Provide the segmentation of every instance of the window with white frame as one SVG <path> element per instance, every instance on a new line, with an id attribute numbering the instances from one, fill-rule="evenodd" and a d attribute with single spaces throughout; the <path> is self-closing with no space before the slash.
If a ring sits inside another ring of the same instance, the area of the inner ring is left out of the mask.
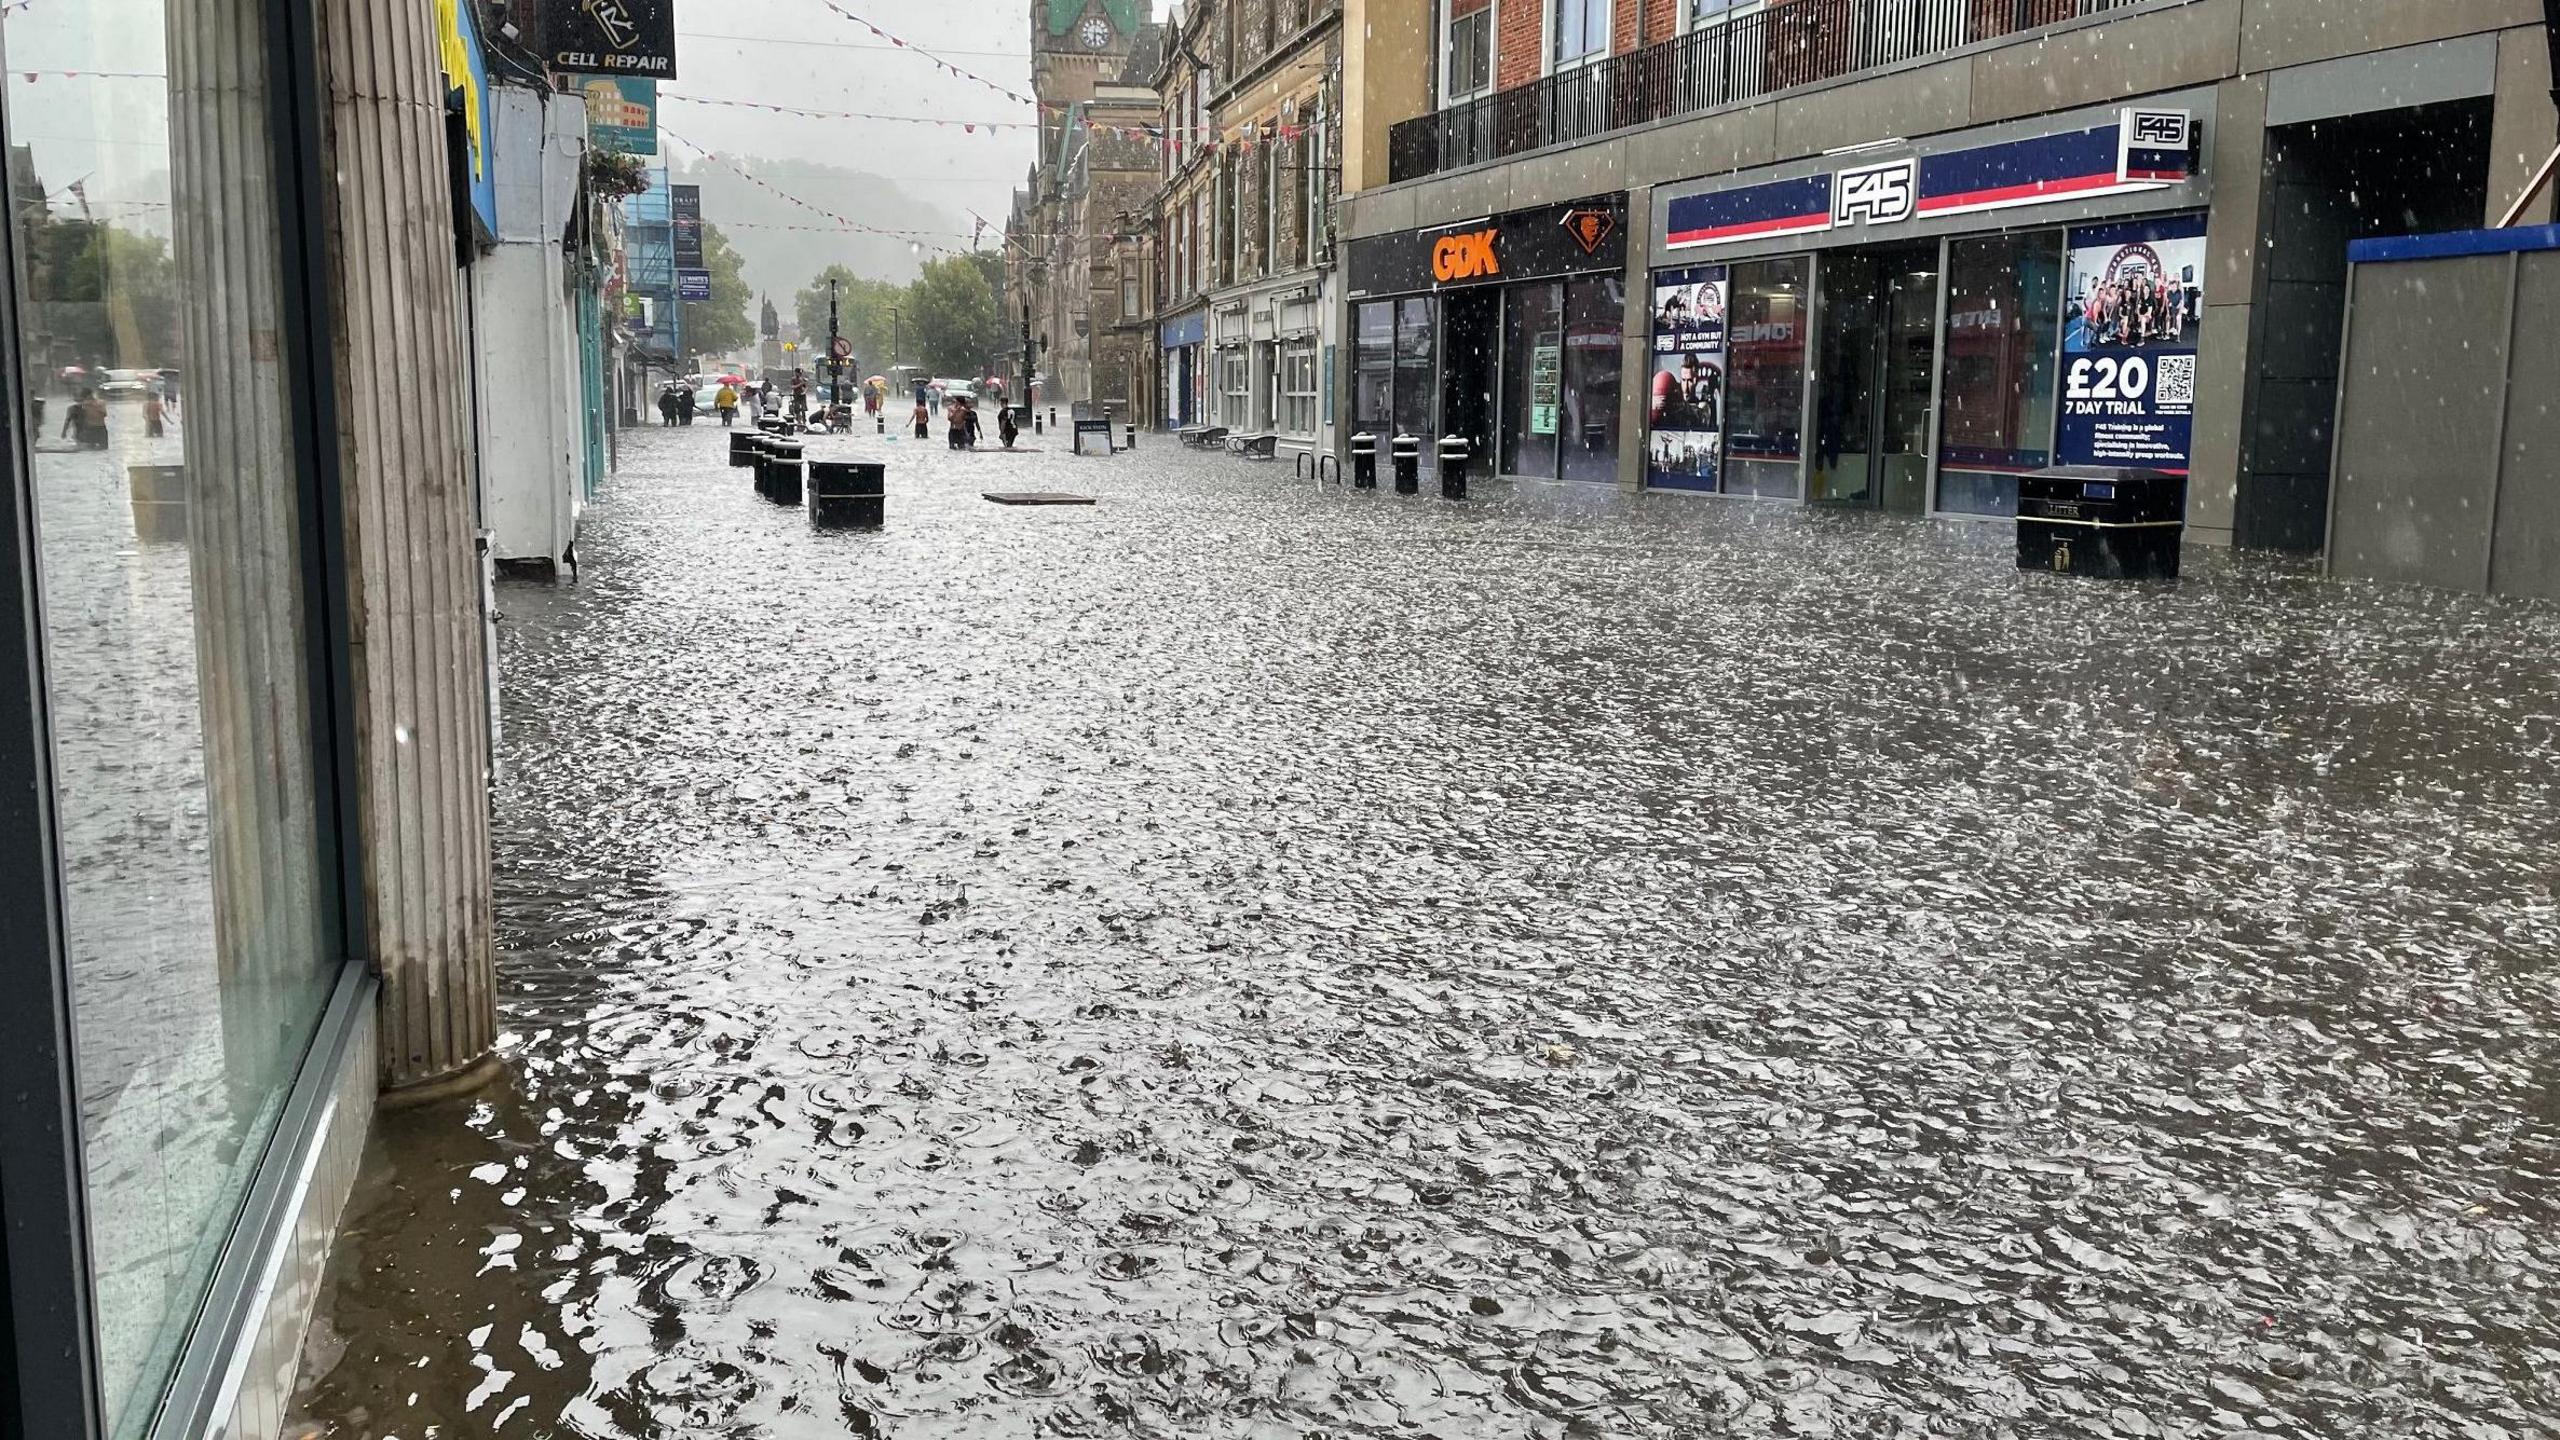
<path id="1" fill-rule="evenodd" d="M 1221 423 L 1231 429 L 1242 430 L 1249 428 L 1248 355 L 1242 347 L 1230 347 L 1219 352 L 1220 384 L 1222 398 Z"/>
<path id="2" fill-rule="evenodd" d="M 1551 68 L 1560 69 L 1605 57 L 1609 50 L 1613 0 L 1551 0 Z"/>
<path id="3" fill-rule="evenodd" d="M 1286 341 L 1282 354 L 1281 375 L 1282 408 L 1281 429 L 1293 435 L 1312 435 L 1315 429 L 1317 364 L 1315 342 L 1310 339 Z"/>
<path id="4" fill-rule="evenodd" d="M 1451 13 L 1471 0 L 1443 0 L 1443 33 L 1448 41 L 1443 49 L 1442 97 L 1444 107 L 1453 107 L 1489 93 L 1493 84 L 1494 0 L 1476 0 L 1476 9 L 1466 13 Z"/>
<path id="5" fill-rule="evenodd" d="M 1687 0 L 1685 11 L 1687 28 L 1693 31 L 1711 28 L 1761 8 L 1763 0 Z"/>
<path id="6" fill-rule="evenodd" d="M 1121 318 L 1125 321 L 1141 318 L 1140 282 L 1134 273 L 1128 273 L 1123 276 L 1121 287 Z"/>

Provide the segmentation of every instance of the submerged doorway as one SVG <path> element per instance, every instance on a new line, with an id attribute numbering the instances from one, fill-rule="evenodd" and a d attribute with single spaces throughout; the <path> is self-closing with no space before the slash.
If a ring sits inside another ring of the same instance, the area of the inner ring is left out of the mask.
<path id="1" fill-rule="evenodd" d="M 1820 260 L 1820 375 L 1817 396 L 1818 427 L 1810 490 L 1813 502 L 1917 515 L 1927 513 L 1931 464 L 1930 419 L 1937 350 L 1937 308 L 1940 285 L 1938 245 L 1830 252 Z"/>

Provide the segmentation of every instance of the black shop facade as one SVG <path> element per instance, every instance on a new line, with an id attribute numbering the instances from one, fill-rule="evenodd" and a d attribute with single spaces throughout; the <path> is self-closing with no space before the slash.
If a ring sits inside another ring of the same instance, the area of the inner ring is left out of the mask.
<path id="1" fill-rule="evenodd" d="M 1511 478 L 1616 483 L 1622 386 L 1627 240 L 1623 195 L 1608 195 L 1350 242 L 1344 255 L 1353 346 L 1353 432 L 1378 436 L 1382 453 L 1394 435 L 1418 436 L 1428 464 L 1442 435 L 1465 438 L 1475 468 Z"/>

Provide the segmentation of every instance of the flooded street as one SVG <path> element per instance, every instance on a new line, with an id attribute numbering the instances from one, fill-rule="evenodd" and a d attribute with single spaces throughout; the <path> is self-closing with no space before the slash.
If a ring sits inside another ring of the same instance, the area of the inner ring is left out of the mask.
<path id="1" fill-rule="evenodd" d="M 501 586 L 506 771 L 495 799 L 508 1077 L 476 1100 L 383 1117 L 305 1368 L 309 1434 L 348 1437 L 1704 1436 L 2560 1436 L 2560 612 L 2421 592 L 2333 586 L 2300 569 L 2206 553 L 2174 589 L 2016 575 L 2002 531 L 1560 487 L 1483 487 L 1469 505 L 1345 492 L 1159 438 L 1113 461 L 813 439 L 810 453 L 890 457 L 889 530 L 831 535 L 761 501 L 703 428 L 637 432 L 582 539 L 580 581 Z M 977 492 L 1058 487 L 1100 495 L 1096 509 L 1005 510 Z"/>

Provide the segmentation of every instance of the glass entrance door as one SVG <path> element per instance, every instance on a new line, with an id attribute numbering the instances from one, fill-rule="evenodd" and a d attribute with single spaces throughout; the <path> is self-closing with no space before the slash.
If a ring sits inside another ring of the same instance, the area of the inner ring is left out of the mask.
<path id="1" fill-rule="evenodd" d="M 1916 514 L 1926 513 L 1931 462 L 1929 421 L 1936 359 L 1936 315 L 1939 280 L 1937 246 L 1933 244 L 1888 250 L 1836 252 L 1823 258 L 1821 268 L 1821 376 L 1817 401 L 1819 427 L 1810 498 L 1819 502 Z"/>

